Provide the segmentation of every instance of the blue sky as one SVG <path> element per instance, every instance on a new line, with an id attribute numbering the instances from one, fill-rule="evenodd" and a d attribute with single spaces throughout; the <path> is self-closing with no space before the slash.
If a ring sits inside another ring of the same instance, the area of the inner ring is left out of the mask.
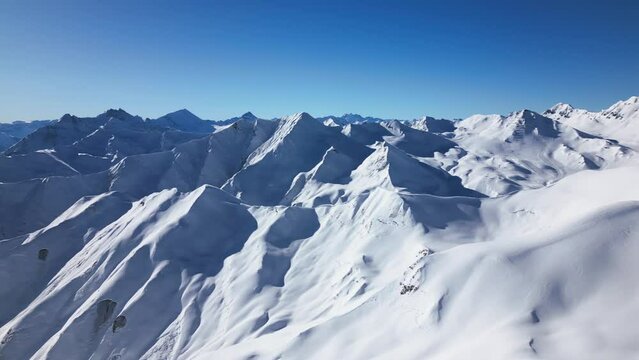
<path id="1" fill-rule="evenodd" d="M 154 117 L 186 107 L 202 118 L 223 119 L 249 111 L 268 118 L 304 110 L 316 116 L 352 112 L 381 117 L 413 118 L 425 114 L 441 117 L 464 117 L 474 113 L 505 113 L 525 107 L 541 111 L 560 101 L 596 111 L 639 92 L 639 1 L 542 0 L 500 1 L 392 1 L 334 0 L 135 1 L 3 0 L 0 5 L 0 120 L 58 118 L 63 114 L 94 115 L 114 106 L 145 117 Z"/>

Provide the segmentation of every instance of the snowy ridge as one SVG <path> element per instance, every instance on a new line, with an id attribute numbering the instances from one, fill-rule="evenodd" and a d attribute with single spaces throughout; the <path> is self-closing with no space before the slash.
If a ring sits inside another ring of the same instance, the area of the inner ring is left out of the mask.
<path id="1" fill-rule="evenodd" d="M 303 112 L 275 120 L 262 120 L 248 113 L 210 131 L 212 124 L 184 110 L 148 121 L 116 109 L 86 120 L 67 116 L 26 136 L 0 159 L 0 296 L 0 359 L 371 359 L 444 359 L 635 358 L 639 353 L 635 340 L 639 332 L 628 320 L 639 314 L 639 284 L 636 280 L 639 239 L 639 166 L 634 148 L 628 142 L 575 128 L 568 122 L 581 112 L 567 105 L 558 105 L 542 115 L 525 109 L 508 115 L 478 115 L 454 122 L 424 118 L 415 122 L 320 119 Z M 632 98 L 596 115 L 633 127 L 636 99 Z"/>
<path id="2" fill-rule="evenodd" d="M 607 109 L 596 112 L 580 109 L 576 109 L 569 105 L 565 104 L 557 104 L 545 112 L 544 115 L 566 124 L 579 130 L 609 139 L 615 140 L 623 144 L 637 149 L 639 145 L 639 97 L 633 96 L 626 100 L 617 102 Z"/>
<path id="3" fill-rule="evenodd" d="M 16 182 L 40 177 L 69 175 L 68 167 L 74 173 L 89 174 L 105 170 L 126 156 L 169 150 L 181 143 L 206 136 L 208 133 L 197 133 L 185 132 L 175 128 L 157 126 L 137 116 L 133 116 L 120 109 L 111 109 L 93 118 L 80 118 L 67 114 L 59 120 L 41 128 L 28 135 L 0 155 L 0 182 Z M 30 164 L 18 174 L 12 172 L 16 162 L 25 162 Z M 55 161 L 64 163 L 66 167 L 55 166 Z M 43 151 L 50 155 L 49 158 L 42 156 Z"/>
<path id="4" fill-rule="evenodd" d="M 524 189 L 543 187 L 569 174 L 586 169 L 595 169 L 627 163 L 637 156 L 635 151 L 614 141 L 588 134 L 529 110 L 522 110 L 506 116 L 496 115 L 475 115 L 459 122 L 453 138 L 460 146 L 441 156 L 436 156 L 444 168 L 454 175 L 461 177 L 464 185 L 490 196 L 496 196 Z"/>

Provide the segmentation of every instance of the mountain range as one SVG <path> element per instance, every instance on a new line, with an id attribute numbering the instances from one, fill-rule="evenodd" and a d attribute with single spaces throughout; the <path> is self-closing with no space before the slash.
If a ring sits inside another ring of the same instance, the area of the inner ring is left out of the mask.
<path id="1" fill-rule="evenodd" d="M 458 121 L 426 117 L 414 120 L 380 119 L 351 114 L 315 118 L 306 112 L 275 119 L 261 119 L 250 113 L 223 121 L 203 120 L 184 109 L 153 119 L 145 119 L 115 108 L 93 117 L 82 118 L 67 114 L 55 121 L 0 125 L 0 262 L 0 359 L 371 359 L 481 359 L 634 358 L 639 356 L 639 328 L 629 320 L 639 315 L 639 187 L 639 98 L 635 96 L 596 113 L 559 103 L 543 113 L 523 109 L 506 115 L 475 115 Z"/>

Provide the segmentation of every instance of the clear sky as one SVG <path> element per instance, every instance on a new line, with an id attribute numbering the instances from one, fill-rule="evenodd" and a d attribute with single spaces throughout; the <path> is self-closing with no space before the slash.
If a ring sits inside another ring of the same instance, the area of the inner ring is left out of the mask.
<path id="1" fill-rule="evenodd" d="M 505 113 L 525 107 L 541 111 L 560 101 L 595 111 L 639 93 L 639 0 L 567 0 L 449 1 L 279 0 L 180 1 L 2 0 L 0 4 L 0 121 L 58 118 L 63 114 L 94 115 L 114 106 L 145 117 L 154 117 L 185 107 L 204 119 L 224 119 L 250 110 L 259 116 L 268 118 L 300 111 L 321 115 L 351 112 L 382 117 L 413 118 L 425 114 L 441 117 L 464 117 L 474 113 Z"/>

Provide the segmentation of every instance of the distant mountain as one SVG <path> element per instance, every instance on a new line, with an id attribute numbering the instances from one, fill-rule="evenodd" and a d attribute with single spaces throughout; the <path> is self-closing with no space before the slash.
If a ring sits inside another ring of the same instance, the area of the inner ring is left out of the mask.
<path id="1" fill-rule="evenodd" d="M 215 122 L 208 120 L 203 120 L 198 117 L 186 109 L 182 109 L 165 115 L 159 118 L 147 120 L 147 123 L 160 127 L 170 128 L 186 132 L 199 133 L 209 133 L 213 131 Z"/>
<path id="2" fill-rule="evenodd" d="M 432 117 L 426 116 L 417 119 L 411 120 L 385 119 L 372 117 L 365 117 L 358 114 L 349 113 L 341 116 L 324 116 L 317 119 L 327 125 L 344 126 L 350 124 L 377 123 L 390 123 L 396 121 L 423 131 L 428 131 L 434 133 L 445 133 L 454 131 L 455 127 L 455 121 L 444 119 L 437 119 Z"/>
<path id="3" fill-rule="evenodd" d="M 365 117 L 361 115 L 352 113 L 348 113 L 341 116 L 337 116 L 331 115 L 330 116 L 318 117 L 317 120 L 324 123 L 328 121 L 332 121 L 336 124 L 341 126 L 354 123 L 373 122 L 380 122 L 389 121 L 392 119 L 384 119 L 372 117 Z"/>
<path id="4" fill-rule="evenodd" d="M 409 122 L 409 125 L 420 130 L 425 131 L 436 133 L 449 133 L 454 131 L 456 127 L 456 122 L 451 120 L 443 119 L 437 119 L 432 117 L 424 116 L 420 118 Z"/>
<path id="5" fill-rule="evenodd" d="M 22 121 L 16 121 L 9 123 L 0 123 L 0 153 L 4 151 L 16 143 L 21 139 L 36 130 L 51 123 L 51 120 L 36 120 L 28 122 Z"/>
<path id="6" fill-rule="evenodd" d="M 144 120 L 138 116 L 134 116 L 121 109 L 112 109 L 92 118 L 81 118 L 67 114 L 60 119 L 50 123 L 34 131 L 6 150 L 0 158 L 0 181 L 19 181 L 37 177 L 54 176 L 64 176 L 74 174 L 86 174 L 103 171 L 126 156 L 169 150 L 181 143 L 208 135 L 207 133 L 193 132 L 186 132 L 173 127 L 158 125 Z M 25 163 L 29 165 L 19 166 Z"/>
<path id="7" fill-rule="evenodd" d="M 258 118 L 250 112 L 248 112 L 238 117 L 234 117 L 229 119 L 224 120 L 214 121 L 212 122 L 217 126 L 223 126 L 232 124 L 240 120 L 254 120 Z"/>

